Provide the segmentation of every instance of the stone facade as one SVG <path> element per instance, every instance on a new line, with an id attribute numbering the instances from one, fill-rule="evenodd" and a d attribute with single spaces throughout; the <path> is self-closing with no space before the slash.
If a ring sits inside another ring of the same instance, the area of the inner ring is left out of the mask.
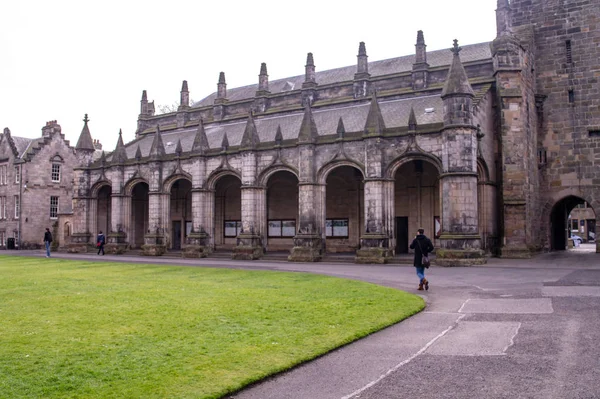
<path id="1" fill-rule="evenodd" d="M 328 253 L 352 252 L 359 263 L 385 263 L 396 254 L 408 252 L 408 246 L 418 227 L 423 227 L 436 245 L 436 263 L 449 266 L 482 263 L 489 254 L 511 257 L 527 257 L 540 250 L 565 249 L 568 235 L 567 216 L 577 204 L 587 202 L 593 210 L 598 209 L 600 174 L 595 164 L 600 158 L 600 94 L 598 90 L 600 30 L 595 26 L 600 12 L 600 1 L 528 0 L 497 0 L 497 36 L 493 42 L 460 47 L 456 40 L 451 50 L 427 51 L 423 32 L 417 32 L 415 55 L 369 62 L 365 43 L 359 43 L 356 65 L 318 72 L 312 52 L 308 54 L 303 75 L 269 82 L 266 63 L 261 65 L 257 85 L 228 89 L 224 72 L 219 75 L 216 92 L 192 105 L 187 81 L 182 82 L 178 111 L 155 116 L 154 105 L 143 90 L 135 141 L 125 144 L 120 136 L 115 151 L 90 162 L 82 161 L 74 174 L 71 252 L 86 250 L 100 229 L 108 232 L 107 252 L 119 253 L 136 248 L 149 256 L 177 250 L 187 257 L 206 257 L 214 251 L 229 251 L 234 259 L 258 259 L 267 252 L 288 251 L 290 261 L 318 261 Z"/>
<path id="2" fill-rule="evenodd" d="M 26 249 L 42 247 L 45 229 L 50 227 L 54 237 L 53 247 L 65 246 L 69 240 L 73 225 L 67 218 L 59 224 L 59 215 L 72 213 L 72 201 L 73 169 L 78 166 L 88 164 L 92 161 L 93 154 L 99 143 L 92 140 L 87 130 L 87 118 L 82 136 L 88 148 L 72 148 L 61 132 L 61 126 L 55 121 L 50 121 L 42 129 L 42 137 L 34 139 L 29 139 L 13 136 L 7 127 L 0 136 L 0 246 L 5 248 L 9 238 L 14 238 L 16 247 Z"/>

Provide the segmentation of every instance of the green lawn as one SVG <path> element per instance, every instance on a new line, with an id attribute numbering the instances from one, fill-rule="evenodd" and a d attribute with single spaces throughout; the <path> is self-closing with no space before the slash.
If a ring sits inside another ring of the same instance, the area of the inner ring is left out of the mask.
<path id="1" fill-rule="evenodd" d="M 0 256 L 0 397 L 5 398 L 217 398 L 267 376 L 306 361 L 412 315 L 424 307 L 424 301 L 415 295 L 366 283 L 310 274 L 110 263 L 98 263 L 50 259 Z"/>

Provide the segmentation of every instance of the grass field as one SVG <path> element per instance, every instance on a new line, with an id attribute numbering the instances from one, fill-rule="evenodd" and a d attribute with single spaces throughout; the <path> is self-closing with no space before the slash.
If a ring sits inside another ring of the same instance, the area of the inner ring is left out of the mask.
<path id="1" fill-rule="evenodd" d="M 50 259 L 0 256 L 0 397 L 5 398 L 217 398 L 267 376 L 306 361 L 412 315 L 424 307 L 423 299 L 407 293 L 366 283 L 309 274 L 111 263 L 98 263 Z"/>

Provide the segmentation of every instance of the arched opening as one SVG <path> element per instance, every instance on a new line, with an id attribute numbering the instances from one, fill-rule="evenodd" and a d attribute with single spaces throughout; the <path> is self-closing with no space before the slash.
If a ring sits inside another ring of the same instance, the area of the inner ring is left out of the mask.
<path id="1" fill-rule="evenodd" d="M 109 185 L 105 185 L 98 190 L 97 201 L 97 207 L 96 226 L 98 231 L 102 231 L 106 234 L 112 231 L 111 220 L 111 196 L 112 190 Z"/>
<path id="2" fill-rule="evenodd" d="M 351 166 L 339 166 L 331 171 L 326 178 L 326 222 L 325 227 L 326 251 L 330 253 L 349 252 L 353 253 L 359 248 L 360 234 L 364 229 L 363 211 L 364 191 L 363 175 L 359 169 Z"/>
<path id="3" fill-rule="evenodd" d="M 132 214 L 131 217 L 131 229 L 130 246 L 133 248 L 140 248 L 144 243 L 144 236 L 148 229 L 149 211 L 149 188 L 148 184 L 144 182 L 140 182 L 135 185 L 132 190 L 131 203 Z"/>
<path id="4" fill-rule="evenodd" d="M 596 239 L 596 216 L 594 211 L 584 199 L 574 196 L 568 196 L 555 204 L 552 210 L 550 218 L 550 238 L 551 250 L 564 250 L 568 248 L 572 245 L 578 248 L 580 244 L 594 243 Z"/>
<path id="5" fill-rule="evenodd" d="M 286 171 L 279 171 L 270 176 L 267 185 L 267 251 L 277 251 L 288 250 L 293 247 L 293 238 L 296 234 L 296 230 L 298 214 L 298 179 L 293 173 Z"/>
<path id="6" fill-rule="evenodd" d="M 478 184 L 477 188 L 478 230 L 481 237 L 481 248 L 486 251 L 493 254 L 497 254 L 500 244 L 498 234 L 498 211 L 496 185 L 491 181 L 488 169 L 483 160 L 479 159 L 477 163 L 477 174 Z"/>
<path id="7" fill-rule="evenodd" d="M 192 225 L 192 199 L 191 192 L 192 186 L 190 181 L 186 179 L 179 179 L 173 183 L 170 192 L 170 208 L 171 234 L 171 249 L 176 250 L 181 250 L 182 245 L 185 241 L 185 237 L 191 233 Z"/>
<path id="8" fill-rule="evenodd" d="M 434 242 L 441 232 L 441 209 L 439 185 L 439 174 L 437 168 L 428 161 L 420 160 L 413 160 L 400 166 L 395 173 L 394 182 L 394 216 L 394 228 L 396 240 L 395 254 L 408 253 L 410 242 L 419 228 L 423 228 L 427 236 Z"/>
<path id="9" fill-rule="evenodd" d="M 231 175 L 227 175 L 220 178 L 215 185 L 215 208 L 214 215 L 215 219 L 214 228 L 214 236 L 215 250 L 224 249 L 232 249 L 236 244 L 236 238 L 241 231 L 242 227 L 241 218 L 241 182 L 238 177 Z"/>

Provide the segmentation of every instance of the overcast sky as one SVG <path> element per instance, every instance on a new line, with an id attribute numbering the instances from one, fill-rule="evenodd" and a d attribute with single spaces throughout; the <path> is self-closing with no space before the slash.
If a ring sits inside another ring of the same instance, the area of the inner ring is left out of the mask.
<path id="1" fill-rule="evenodd" d="M 220 70 L 225 72 L 228 88 L 257 84 L 261 62 L 266 62 L 270 81 L 303 74 L 307 52 L 313 52 L 317 71 L 356 64 L 359 41 L 365 41 L 369 62 L 413 54 L 417 30 L 423 30 L 428 51 L 451 47 L 454 38 L 462 45 L 494 40 L 495 34 L 495 16 L 496 0 L 422 0 L 318 1 L 312 0 L 196 1 L 126 1 L 6 0 L 0 2 L 0 128 L 9 127 L 14 136 L 34 138 L 41 136 L 41 129 L 48 120 L 57 120 L 71 145 L 75 145 L 82 128 L 84 114 L 89 114 L 91 136 L 101 141 L 105 150 L 113 151 L 121 128 L 126 142 L 134 138 L 142 91 L 147 89 L 148 99 L 158 106 L 178 102 L 182 80 L 188 80 L 191 99 L 198 101 L 215 91 Z"/>

